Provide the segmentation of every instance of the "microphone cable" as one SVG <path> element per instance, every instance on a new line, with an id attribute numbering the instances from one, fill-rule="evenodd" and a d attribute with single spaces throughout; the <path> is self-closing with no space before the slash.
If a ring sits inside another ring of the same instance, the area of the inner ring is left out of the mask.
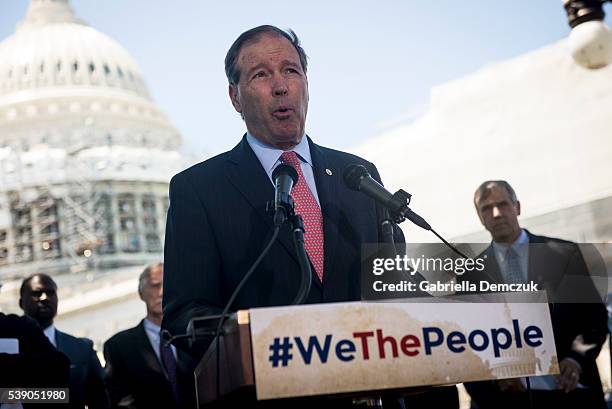
<path id="1" fill-rule="evenodd" d="M 453 245 L 451 244 L 440 235 L 432 228 L 429 230 L 448 247 L 456 253 L 465 259 L 470 259 L 470 258 Z"/>
<path id="2" fill-rule="evenodd" d="M 466 259 L 471 259 L 452 245 L 434 230 L 428 222 L 416 213 L 410 209 L 409 205 L 412 195 L 400 189 L 397 193 L 392 194 L 379 182 L 372 177 L 364 165 L 356 164 L 350 164 L 344 170 L 343 177 L 345 184 L 349 189 L 361 192 L 370 197 L 383 206 L 391 217 L 396 223 L 400 223 L 407 219 L 424 230 L 430 231 L 447 246 L 457 254 Z"/>
<path id="3" fill-rule="evenodd" d="M 254 272 L 263 259 L 267 254 L 278 237 L 280 230 L 280 226 L 276 226 L 274 230 L 271 238 L 262 252 L 238 284 L 224 308 L 222 312 L 213 337 L 216 339 L 216 382 L 217 398 L 220 398 L 220 335 L 222 326 L 224 323 L 228 312 L 240 291 Z"/>

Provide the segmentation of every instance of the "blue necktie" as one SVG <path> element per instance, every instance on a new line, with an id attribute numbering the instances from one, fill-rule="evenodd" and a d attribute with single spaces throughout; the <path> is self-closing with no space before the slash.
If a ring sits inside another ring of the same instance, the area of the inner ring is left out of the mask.
<path id="1" fill-rule="evenodd" d="M 505 280 L 507 284 L 521 284 L 525 282 L 524 278 L 520 264 L 520 259 L 517 253 L 511 248 L 509 248 L 506 254 L 506 269 Z"/>
<path id="2" fill-rule="evenodd" d="M 173 396 L 178 408 L 180 405 L 180 399 L 178 387 L 177 372 L 177 364 L 170 344 L 166 344 L 163 339 L 160 342 L 160 355 L 166 374 L 168 380 L 171 386 Z"/>

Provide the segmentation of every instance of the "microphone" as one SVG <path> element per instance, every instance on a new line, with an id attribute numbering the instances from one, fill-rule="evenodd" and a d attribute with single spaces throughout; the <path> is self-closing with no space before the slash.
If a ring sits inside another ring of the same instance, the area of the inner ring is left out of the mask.
<path id="1" fill-rule="evenodd" d="M 597 69 L 606 66 L 612 62 L 612 32 L 604 21 L 605 15 L 603 8 L 603 4 L 610 0 L 563 0 L 563 4 L 568 18 L 568 23 L 572 30 L 571 31 L 568 38 L 568 43 L 570 54 L 576 63 L 586 68 L 593 69 Z"/>
<path id="2" fill-rule="evenodd" d="M 386 207 L 394 218 L 400 221 L 407 219 L 411 221 L 418 226 L 426 230 L 431 230 L 431 226 L 421 217 L 410 209 L 407 202 L 411 196 L 406 192 L 402 190 L 398 191 L 396 194 L 392 194 L 378 182 L 372 178 L 368 171 L 364 166 L 356 164 L 350 164 L 344 171 L 344 179 L 346 186 L 353 190 L 361 191 Z"/>
<path id="3" fill-rule="evenodd" d="M 563 4 L 568 18 L 568 23 L 572 29 L 579 25 L 588 21 L 592 21 L 596 20 L 601 21 L 605 19 L 605 13 L 603 9 L 603 4 L 606 0 L 563 0 Z"/>
<path id="4" fill-rule="evenodd" d="M 295 168 L 286 164 L 281 164 L 275 168 L 272 174 L 272 179 L 274 182 L 275 189 L 274 204 L 274 226 L 280 226 L 285 222 L 293 209 L 293 200 L 290 195 L 292 188 L 298 181 L 298 174 Z"/>

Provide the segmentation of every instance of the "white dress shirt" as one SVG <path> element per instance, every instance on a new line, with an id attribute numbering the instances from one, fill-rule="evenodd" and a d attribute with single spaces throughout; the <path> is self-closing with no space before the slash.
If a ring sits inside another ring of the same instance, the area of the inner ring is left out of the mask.
<path id="1" fill-rule="evenodd" d="M 151 321 L 147 318 L 144 318 L 144 324 L 145 332 L 158 359 L 162 363 L 160 352 L 160 338 L 161 326 L 157 325 Z M 177 354 L 176 349 L 172 344 L 171 347 L 175 359 L 177 358 Z"/>
<path id="2" fill-rule="evenodd" d="M 53 346 L 57 348 L 56 339 L 56 330 L 53 324 L 52 324 L 43 330 L 44 335 L 46 336 Z"/>
<path id="3" fill-rule="evenodd" d="M 281 162 L 280 157 L 284 151 L 275 147 L 263 143 L 247 132 L 247 141 L 258 159 L 269 178 L 272 184 L 274 183 L 272 179 L 272 174 L 274 170 Z M 320 205 L 315 181 L 312 161 L 309 147 L 308 138 L 304 135 L 299 144 L 294 147 L 290 150 L 296 153 L 300 161 L 302 173 L 309 188 L 316 201 Z"/>

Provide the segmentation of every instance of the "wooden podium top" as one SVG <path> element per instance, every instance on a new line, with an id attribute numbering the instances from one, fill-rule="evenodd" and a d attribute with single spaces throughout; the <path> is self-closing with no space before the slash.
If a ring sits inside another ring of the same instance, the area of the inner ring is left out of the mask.
<path id="1" fill-rule="evenodd" d="M 218 353 L 216 341 L 212 343 L 196 370 L 196 382 L 199 406 L 231 394 L 255 392 L 258 400 L 354 394 L 363 396 L 432 385 L 441 385 L 472 381 L 559 373 L 548 304 L 494 303 L 446 303 L 416 302 L 368 303 L 354 302 L 283 307 L 257 308 L 236 313 L 225 324 L 226 334 L 220 338 Z M 217 354 L 220 358 L 217 372 Z"/>

